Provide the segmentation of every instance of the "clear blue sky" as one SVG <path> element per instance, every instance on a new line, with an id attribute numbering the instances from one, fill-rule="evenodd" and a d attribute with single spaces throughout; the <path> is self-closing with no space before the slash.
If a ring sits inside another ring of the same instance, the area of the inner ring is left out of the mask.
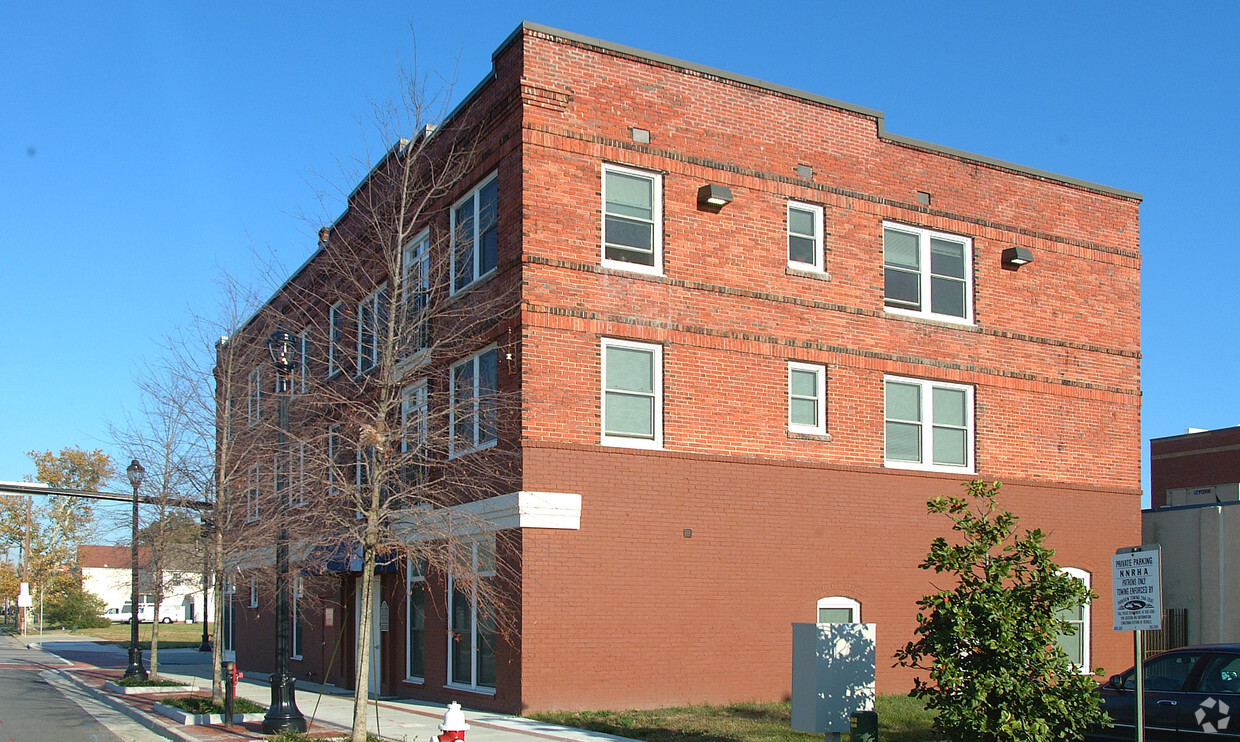
<path id="1" fill-rule="evenodd" d="M 636 2 L 603 5 L 577 2 L 126 3 L 10 2 L 0 8 L 0 240 L 5 352 L 0 355 L 0 481 L 34 472 L 25 451 L 75 445 L 110 449 L 105 429 L 138 404 L 131 376 L 158 338 L 185 320 L 190 307 L 211 310 L 218 268 L 245 275 L 253 252 L 273 251 L 290 268 L 300 264 L 313 248 L 315 227 L 300 214 L 333 219 L 338 205 L 319 206 L 320 173 L 335 177 L 338 160 L 372 157 L 379 147 L 367 122 L 372 102 L 396 95 L 398 69 L 413 62 L 457 80 L 457 99 L 487 74 L 493 49 L 524 19 L 711 66 L 883 111 L 890 132 L 1142 193 L 1144 438 L 1240 423 L 1240 345 L 1235 340 L 1240 249 L 1216 234 L 1240 209 L 1240 79 L 1240 3 L 1066 2 L 1010 3 Z"/>

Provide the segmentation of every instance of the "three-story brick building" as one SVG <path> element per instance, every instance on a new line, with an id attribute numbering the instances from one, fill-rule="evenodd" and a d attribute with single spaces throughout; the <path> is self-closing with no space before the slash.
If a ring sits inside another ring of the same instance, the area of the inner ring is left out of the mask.
<path id="1" fill-rule="evenodd" d="M 1101 598 L 1078 616 L 1081 631 L 1069 650 L 1086 665 L 1120 669 L 1128 639 L 1110 631 L 1110 555 L 1140 537 L 1139 195 L 888 134 L 878 112 L 693 64 L 525 23 L 494 52 L 494 70 L 451 115 L 477 123 L 478 159 L 425 224 L 430 234 L 472 230 L 453 272 L 459 301 L 503 285 L 517 294 L 517 310 L 425 383 L 432 389 L 506 389 L 519 398 L 508 438 L 476 428 L 472 444 L 509 447 L 519 462 L 510 489 L 477 505 L 495 529 L 478 535 L 479 552 L 517 566 L 516 631 L 496 638 L 449 593 L 445 578 L 403 565 L 382 582 L 388 621 L 377 638 L 380 692 L 508 710 L 626 707 L 787 697 L 790 689 L 791 624 L 824 618 L 877 623 L 879 692 L 906 692 L 912 673 L 884 660 L 913 635 L 917 599 L 930 589 L 930 576 L 916 567 L 945 523 L 926 515 L 926 501 L 978 476 L 1004 481 L 1005 505 L 1048 534 L 1060 563 L 1088 581 Z M 296 674 L 348 685 L 349 654 L 327 656 L 350 625 L 325 608 L 301 619 L 306 637 Z M 344 289 L 309 310 L 322 326 L 362 344 L 366 312 L 344 313 L 367 296 Z M 265 670 L 270 617 L 236 603 L 242 664 Z M 299 282 L 334 287 L 330 238 L 269 305 L 276 308 Z M 328 412 L 303 424 L 330 428 Z M 330 353 L 316 346 L 310 356 L 321 365 Z M 347 604 L 349 574 L 336 597 Z M 331 230 L 350 230 L 347 213 Z"/>

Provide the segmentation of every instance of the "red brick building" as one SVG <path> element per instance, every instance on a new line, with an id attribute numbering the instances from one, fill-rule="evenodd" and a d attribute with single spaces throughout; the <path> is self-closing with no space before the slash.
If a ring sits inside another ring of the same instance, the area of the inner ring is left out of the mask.
<path id="1" fill-rule="evenodd" d="M 1110 556 L 1140 535 L 1139 195 L 888 134 L 880 112 L 573 34 L 525 23 L 497 48 L 493 72 L 452 115 L 478 123 L 480 159 L 427 225 L 431 232 L 459 227 L 450 209 L 477 204 L 475 253 L 459 279 L 476 291 L 506 285 L 519 293 L 519 310 L 453 364 L 520 395 L 514 436 L 497 442 L 519 453 L 518 486 L 488 502 L 496 528 L 484 549 L 519 567 L 518 632 L 497 643 L 493 655 L 456 666 L 443 577 L 410 575 L 406 564 L 382 579 L 389 626 L 379 639 L 381 692 L 507 710 L 634 707 L 788 697 L 792 625 L 848 605 L 877 626 L 879 693 L 908 691 L 913 674 L 884 660 L 913 635 L 917 599 L 931 588 L 918 564 L 944 523 L 926 515 L 926 501 L 976 477 L 1003 480 L 1005 505 L 1048 534 L 1060 563 L 1087 577 L 1100 598 L 1084 616 L 1079 653 L 1087 663 L 1118 672 L 1129 660 L 1126 636 L 1110 631 Z M 348 685 L 350 655 L 332 653 L 350 627 L 326 607 L 303 619 L 306 644 L 294 674 Z M 236 647 L 243 666 L 269 670 L 269 613 L 249 608 L 238 589 Z M 330 240 L 271 302 L 307 281 L 330 286 Z M 313 320 L 354 337 L 357 319 L 336 317 L 328 296 Z M 414 591 L 425 598 L 423 623 L 408 621 Z M 364 295 L 340 295 L 343 306 L 355 306 Z M 420 676 L 410 672 L 416 642 Z"/>

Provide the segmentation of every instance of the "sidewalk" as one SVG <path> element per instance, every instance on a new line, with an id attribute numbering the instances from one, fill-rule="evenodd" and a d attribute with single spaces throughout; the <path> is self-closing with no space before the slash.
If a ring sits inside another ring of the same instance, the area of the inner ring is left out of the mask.
<path id="1" fill-rule="evenodd" d="M 157 696 L 143 695 L 119 696 L 103 689 L 104 681 L 119 679 L 127 662 L 125 651 L 114 645 L 98 645 L 89 636 L 46 634 L 40 643 L 36 634 L 27 637 L 34 651 L 46 652 L 69 661 L 71 665 L 56 663 L 59 674 L 77 683 L 100 700 L 163 736 L 184 742 L 232 742 L 236 740 L 264 739 L 259 721 L 236 726 L 183 726 L 152 711 Z M 626 738 L 545 723 L 518 717 L 464 708 L 468 725 L 467 742 L 532 742 L 536 740 L 561 740 L 565 742 L 631 742 Z M 388 699 L 369 704 L 367 731 L 389 740 L 431 742 L 438 734 L 446 706 L 405 699 Z M 298 681 L 296 704 L 308 722 L 309 732 L 314 737 L 347 735 L 352 728 L 353 708 L 351 694 L 333 687 Z M 210 688 L 212 668 L 209 654 L 190 649 L 160 650 L 160 677 L 197 685 L 200 690 Z M 247 672 L 238 686 L 236 695 L 265 705 L 270 701 L 270 687 L 267 674 Z M 21 646 L 20 637 L 0 636 L 0 642 L 10 642 L 13 647 Z M 149 653 L 144 653 L 144 662 L 149 662 Z"/>

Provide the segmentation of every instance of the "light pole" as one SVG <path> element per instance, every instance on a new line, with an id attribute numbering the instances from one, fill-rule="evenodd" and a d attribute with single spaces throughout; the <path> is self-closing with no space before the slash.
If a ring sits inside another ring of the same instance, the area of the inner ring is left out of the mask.
<path id="1" fill-rule="evenodd" d="M 214 532 L 214 525 L 204 516 L 201 529 L 201 542 L 203 550 L 203 579 L 202 583 L 203 603 L 203 609 L 201 618 L 202 626 L 202 641 L 197 651 L 204 652 L 212 652 L 208 631 L 210 570 L 210 538 Z"/>
<path id="2" fill-rule="evenodd" d="M 275 670 L 270 677 L 271 689 L 271 703 L 262 724 L 262 731 L 267 734 L 289 731 L 305 732 L 307 723 L 295 703 L 295 678 L 289 674 L 289 612 L 287 586 L 289 568 L 287 523 L 286 519 L 288 472 L 281 478 L 281 465 L 276 465 L 275 478 L 276 509 L 279 525 L 276 549 L 276 623 Z M 290 401 L 293 371 L 298 365 L 297 350 L 294 336 L 278 328 L 267 340 L 277 380 L 276 388 L 279 395 L 279 460 L 286 468 L 289 462 L 288 439 Z"/>
<path id="3" fill-rule="evenodd" d="M 125 471 L 133 489 L 131 541 L 131 610 L 130 621 L 131 625 L 129 655 L 129 664 L 122 677 L 143 680 L 148 679 L 148 674 L 142 663 L 142 651 L 139 646 L 139 573 L 138 558 L 139 554 L 138 541 L 138 491 L 146 471 L 135 457 Z"/>

